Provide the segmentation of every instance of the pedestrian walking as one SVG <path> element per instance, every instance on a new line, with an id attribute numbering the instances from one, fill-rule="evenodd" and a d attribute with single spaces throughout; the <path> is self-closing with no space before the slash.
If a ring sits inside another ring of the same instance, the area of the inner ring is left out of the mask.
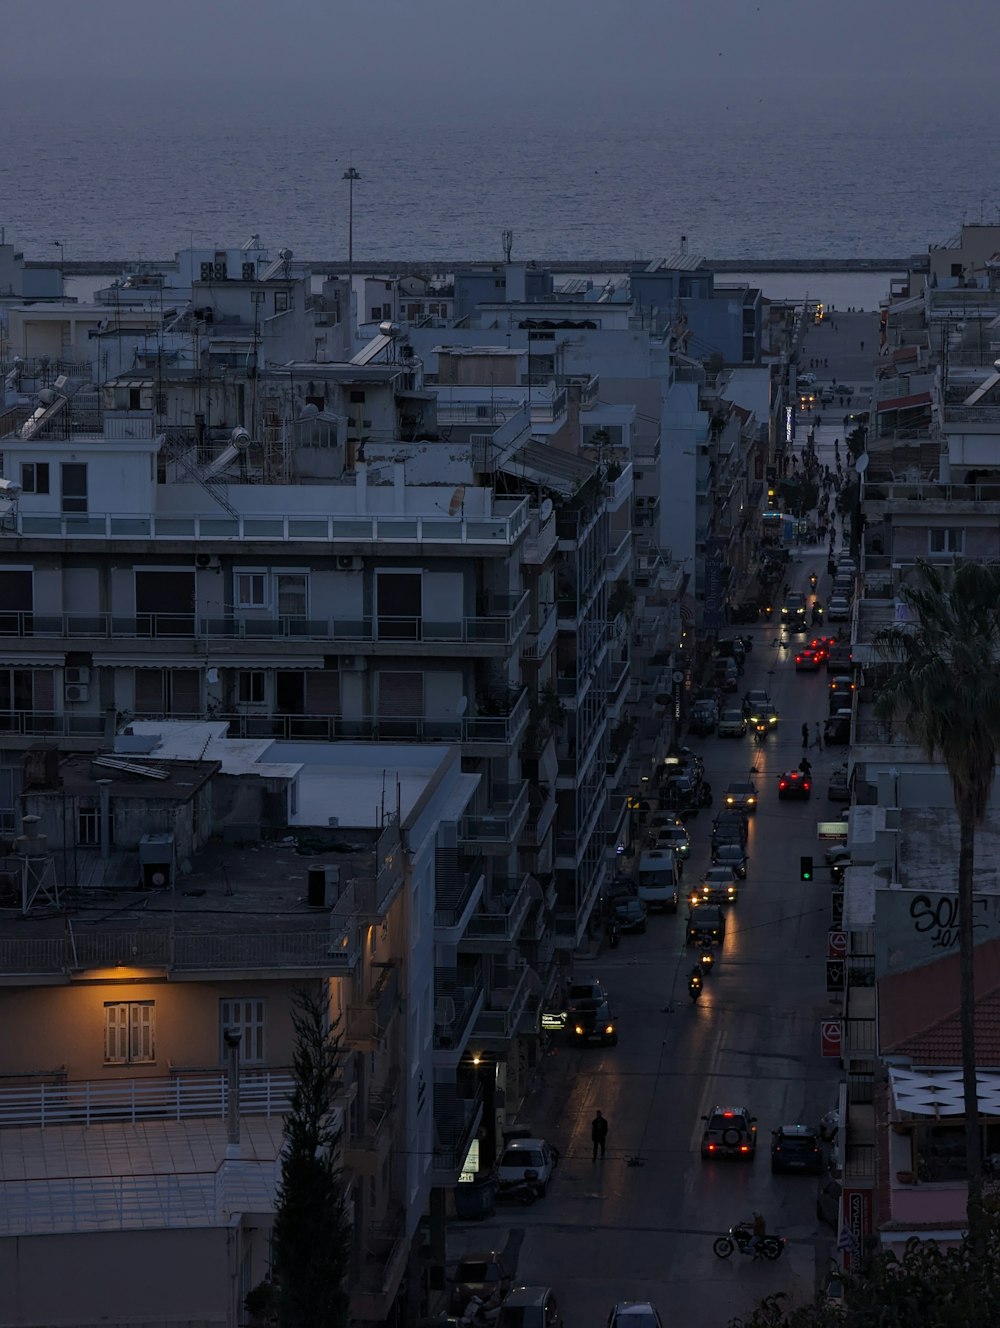
<path id="1" fill-rule="evenodd" d="M 803 722 L 802 727 L 802 748 L 804 751 L 808 749 L 810 738 L 810 732 L 808 722 Z"/>
<path id="2" fill-rule="evenodd" d="M 813 744 L 821 753 L 823 749 L 822 729 L 820 722 L 815 722 L 815 736 Z"/>
<path id="3" fill-rule="evenodd" d="M 593 1156 L 592 1160 L 596 1161 L 599 1153 L 603 1161 L 605 1154 L 606 1141 L 608 1130 L 608 1122 L 598 1109 L 591 1125 L 591 1135 L 593 1146 Z"/>

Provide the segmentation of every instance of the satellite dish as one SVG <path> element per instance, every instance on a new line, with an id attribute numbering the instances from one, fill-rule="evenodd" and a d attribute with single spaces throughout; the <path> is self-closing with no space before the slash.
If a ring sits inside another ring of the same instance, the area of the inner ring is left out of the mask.
<path id="1" fill-rule="evenodd" d="M 551 499 L 546 498 L 541 503 L 539 511 L 540 518 L 543 523 L 547 521 L 553 512 L 553 504 Z"/>
<path id="2" fill-rule="evenodd" d="M 456 713 L 457 717 L 461 717 L 466 714 L 468 707 L 468 697 L 464 694 L 459 700 L 456 706 Z"/>
<path id="3" fill-rule="evenodd" d="M 863 475 L 867 469 L 869 464 L 869 457 L 867 452 L 862 452 L 856 459 L 854 465 L 856 472 Z"/>
<path id="4" fill-rule="evenodd" d="M 463 504 L 466 490 L 464 485 L 458 485 L 454 491 L 449 502 L 448 515 L 453 516 L 460 510 Z"/>

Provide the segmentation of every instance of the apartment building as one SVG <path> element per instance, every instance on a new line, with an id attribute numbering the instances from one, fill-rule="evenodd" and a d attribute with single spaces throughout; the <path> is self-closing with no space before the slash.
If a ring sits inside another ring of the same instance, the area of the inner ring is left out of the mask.
<path id="1" fill-rule="evenodd" d="M 352 1313 L 359 1323 L 419 1312 L 430 1269 L 411 1255 L 443 1155 L 455 1147 L 455 1103 L 462 1102 L 470 1131 L 480 1117 L 458 1089 L 475 1075 L 461 1066 L 472 1025 L 452 1021 L 449 1065 L 439 1065 L 435 1044 L 437 877 L 453 875 L 447 830 L 468 816 L 478 779 L 462 773 L 458 746 L 252 742 L 228 738 L 226 724 L 137 723 L 107 754 L 61 756 L 53 744 L 25 755 L 20 834 L 7 844 L 2 879 L 12 907 L 0 936 L 0 995 L 10 1036 L 4 1039 L 0 1115 L 3 1202 L 0 1247 L 13 1323 L 125 1321 L 240 1324 L 245 1295 L 268 1274 L 282 1122 L 292 1082 L 292 998 L 304 983 L 325 989 L 344 1055 L 338 1101 L 345 1194 L 356 1240 L 351 1273 Z M 82 1275 L 52 1280 L 43 1273 L 55 1259 Z M 438 1114 L 452 1133 L 442 1143 Z"/>

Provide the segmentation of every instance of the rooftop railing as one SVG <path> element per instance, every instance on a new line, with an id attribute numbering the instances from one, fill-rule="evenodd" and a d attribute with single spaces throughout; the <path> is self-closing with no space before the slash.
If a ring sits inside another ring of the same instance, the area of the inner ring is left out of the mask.
<path id="1" fill-rule="evenodd" d="M 529 504 L 526 498 L 507 512 L 480 518 L 455 518 L 398 514 L 342 516 L 324 515 L 227 515 L 221 512 L 186 515 L 162 515 L 107 513 L 84 515 L 46 514 L 18 511 L 15 528 L 7 527 L 5 532 L 27 537 L 79 540 L 176 540 L 215 541 L 271 540 L 281 542 L 306 541 L 324 543 L 432 543 L 459 546 L 471 544 L 510 545 L 518 539 L 528 522 Z"/>

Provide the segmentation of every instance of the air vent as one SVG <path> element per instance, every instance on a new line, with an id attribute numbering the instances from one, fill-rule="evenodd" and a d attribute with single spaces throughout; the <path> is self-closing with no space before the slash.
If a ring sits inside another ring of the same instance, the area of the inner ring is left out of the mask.
<path id="1" fill-rule="evenodd" d="M 86 685 L 67 685 L 64 689 L 64 698 L 66 703 L 79 703 L 88 702 L 90 695 L 90 688 Z"/>

